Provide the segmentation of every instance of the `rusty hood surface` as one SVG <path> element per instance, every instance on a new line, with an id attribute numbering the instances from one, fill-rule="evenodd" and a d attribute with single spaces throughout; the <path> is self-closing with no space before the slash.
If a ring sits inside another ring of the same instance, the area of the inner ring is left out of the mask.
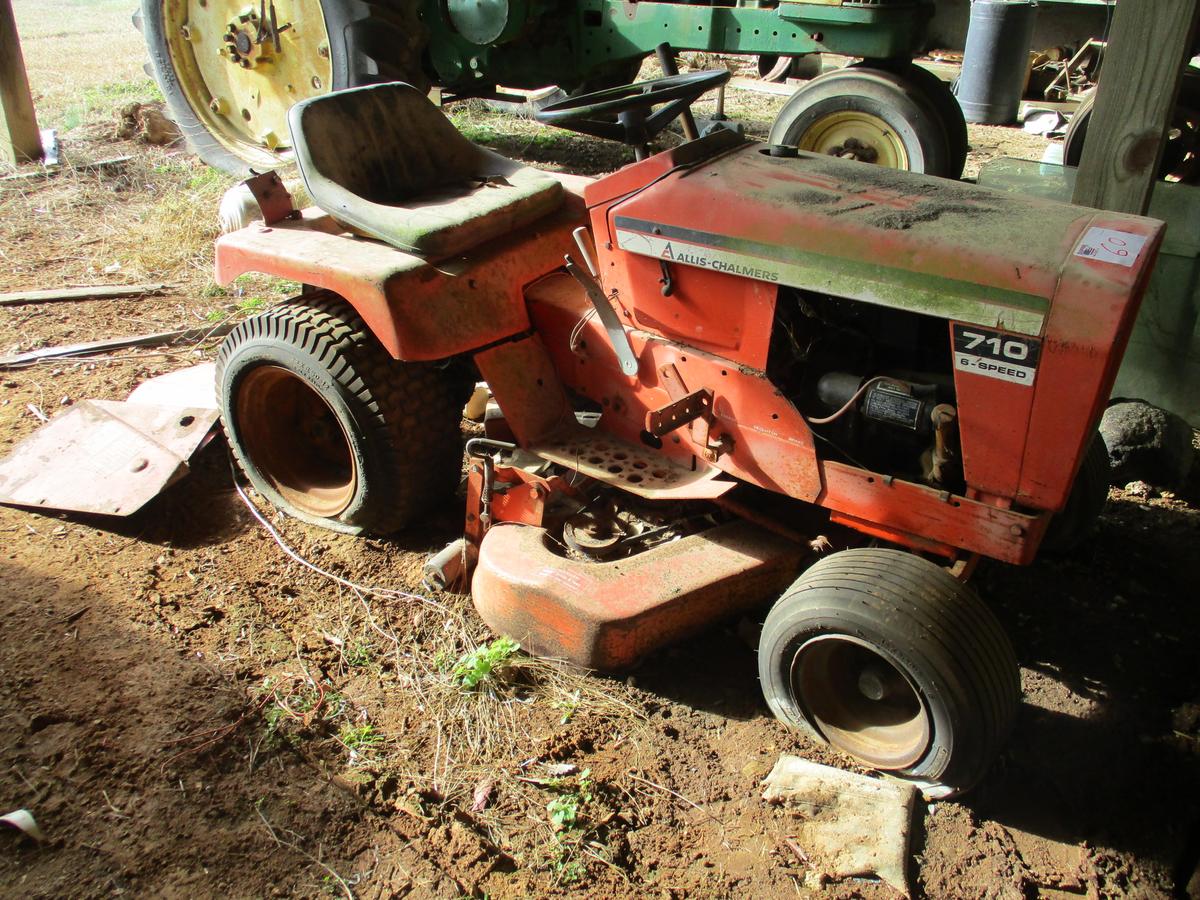
<path id="1" fill-rule="evenodd" d="M 655 181 L 608 209 L 609 239 L 620 249 L 677 264 L 703 267 L 751 278 L 1028 334 L 1040 334 L 1067 269 L 1105 294 L 1129 295 L 1149 258 L 1162 224 L 1153 220 L 1007 194 L 972 185 L 802 152 L 790 157 L 772 156 L 764 145 L 752 143 L 737 151 Z M 1123 234 L 1125 256 L 1105 259 L 1101 238 Z"/>

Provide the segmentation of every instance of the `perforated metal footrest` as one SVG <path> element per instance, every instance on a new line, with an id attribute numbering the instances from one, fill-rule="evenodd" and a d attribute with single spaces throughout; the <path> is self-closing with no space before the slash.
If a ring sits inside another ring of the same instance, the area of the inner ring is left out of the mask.
<path id="1" fill-rule="evenodd" d="M 619 439 L 609 434 L 582 427 L 572 431 L 567 438 L 539 444 L 528 449 L 536 455 L 567 468 L 648 499 L 672 500 L 691 499 L 715 499 L 737 486 L 735 481 L 716 478 L 723 473 L 718 469 L 707 465 L 693 470 L 649 448 Z"/>

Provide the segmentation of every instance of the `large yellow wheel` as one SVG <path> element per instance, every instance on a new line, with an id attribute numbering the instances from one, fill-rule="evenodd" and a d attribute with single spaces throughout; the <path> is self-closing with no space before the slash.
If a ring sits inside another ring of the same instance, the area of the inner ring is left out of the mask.
<path id="1" fill-rule="evenodd" d="M 288 109 L 297 101 L 334 90 L 396 77 L 422 84 L 420 68 L 412 62 L 419 57 L 419 27 L 405 28 L 400 14 L 363 0 L 280 0 L 254 3 L 247 0 L 143 0 L 140 18 L 155 74 L 173 115 L 194 150 L 211 165 L 235 173 L 272 168 L 289 159 Z"/>
<path id="2" fill-rule="evenodd" d="M 856 67 L 832 72 L 813 80 L 790 98 L 773 125 L 769 141 L 813 152 L 945 177 L 958 177 L 952 157 L 946 126 L 929 100 L 894 72 Z"/>

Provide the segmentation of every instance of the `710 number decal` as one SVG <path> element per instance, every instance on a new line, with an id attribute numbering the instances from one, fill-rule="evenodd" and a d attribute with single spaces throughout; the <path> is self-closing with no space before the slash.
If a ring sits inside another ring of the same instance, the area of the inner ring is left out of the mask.
<path id="1" fill-rule="evenodd" d="M 954 324 L 953 328 L 954 364 L 956 369 L 1027 386 L 1033 386 L 1041 347 L 1040 340 L 967 325 Z"/>

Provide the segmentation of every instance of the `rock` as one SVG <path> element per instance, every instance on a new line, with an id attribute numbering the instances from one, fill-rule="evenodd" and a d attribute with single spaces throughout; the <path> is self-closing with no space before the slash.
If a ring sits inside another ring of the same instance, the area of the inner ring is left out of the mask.
<path id="1" fill-rule="evenodd" d="M 1195 453 L 1192 444 L 1192 429 L 1184 419 L 1162 408 L 1137 400 L 1118 400 L 1108 407 L 1101 420 L 1100 432 L 1108 451 L 1111 467 L 1111 483 L 1118 486 L 1139 480 L 1160 487 L 1177 488 L 1182 486 L 1191 468 Z"/>
<path id="2" fill-rule="evenodd" d="M 783 754 L 765 780 L 764 801 L 787 805 L 798 820 L 789 824 L 788 834 L 794 837 L 793 852 L 805 862 L 808 869 L 830 878 L 850 878 L 875 875 L 905 897 L 910 895 L 907 879 L 910 833 L 917 789 L 910 784 L 894 780 L 878 779 L 817 764 L 796 756 Z"/>
<path id="3" fill-rule="evenodd" d="M 126 106 L 120 111 L 116 136 L 121 139 L 139 139 L 146 143 L 158 145 L 169 145 L 182 138 L 178 126 L 164 114 L 161 103 L 146 104 L 134 103 Z"/>
<path id="4" fill-rule="evenodd" d="M 1131 482 L 1124 487 L 1125 492 L 1132 496 L 1145 498 L 1151 496 L 1156 493 L 1153 487 L 1146 482 L 1140 480 Z"/>

